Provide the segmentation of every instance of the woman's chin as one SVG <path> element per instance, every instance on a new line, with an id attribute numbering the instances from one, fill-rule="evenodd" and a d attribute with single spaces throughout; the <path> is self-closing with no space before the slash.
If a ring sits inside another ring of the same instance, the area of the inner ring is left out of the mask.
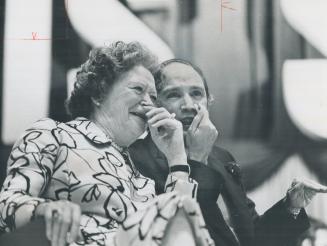
<path id="1" fill-rule="evenodd" d="M 147 125 L 146 121 L 142 118 L 138 117 L 135 117 L 135 124 L 134 128 L 139 130 L 140 132 L 141 130 L 141 134 L 147 129 Z"/>
<path id="2" fill-rule="evenodd" d="M 135 142 L 139 137 L 146 133 L 147 131 L 147 125 L 143 120 L 142 124 L 140 121 L 135 124 L 131 125 L 126 129 L 129 130 L 130 130 L 132 134 L 130 134 L 134 137 L 132 137 Z"/>

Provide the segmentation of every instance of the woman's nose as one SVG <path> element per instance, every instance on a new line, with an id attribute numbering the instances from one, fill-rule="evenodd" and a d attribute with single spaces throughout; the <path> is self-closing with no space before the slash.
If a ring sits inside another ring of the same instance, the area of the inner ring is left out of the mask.
<path id="1" fill-rule="evenodd" d="M 142 106 L 154 106 L 154 103 L 149 94 L 145 94 L 143 99 L 141 103 Z"/>

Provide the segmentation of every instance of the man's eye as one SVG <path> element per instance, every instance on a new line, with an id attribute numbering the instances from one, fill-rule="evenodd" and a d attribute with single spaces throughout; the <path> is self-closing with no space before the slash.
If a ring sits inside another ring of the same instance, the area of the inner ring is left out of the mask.
<path id="1" fill-rule="evenodd" d="M 167 95 L 167 99 L 178 98 L 179 96 L 179 94 L 175 92 L 173 92 L 168 94 Z"/>
<path id="2" fill-rule="evenodd" d="M 202 97 L 203 95 L 204 94 L 200 91 L 193 91 L 192 94 L 192 96 L 198 97 Z"/>

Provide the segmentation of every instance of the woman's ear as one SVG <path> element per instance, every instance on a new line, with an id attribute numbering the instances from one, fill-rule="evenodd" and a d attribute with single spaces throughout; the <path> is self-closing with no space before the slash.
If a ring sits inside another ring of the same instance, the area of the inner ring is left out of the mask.
<path id="1" fill-rule="evenodd" d="M 96 107 L 100 107 L 101 103 L 100 103 L 99 99 L 95 99 L 94 97 L 91 97 L 92 102 Z"/>

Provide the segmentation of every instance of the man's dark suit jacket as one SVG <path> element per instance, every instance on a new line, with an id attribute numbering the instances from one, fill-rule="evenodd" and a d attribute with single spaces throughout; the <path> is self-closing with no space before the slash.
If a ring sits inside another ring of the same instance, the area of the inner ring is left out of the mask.
<path id="1" fill-rule="evenodd" d="M 296 238 L 309 227 L 309 222 L 306 214 L 303 208 L 296 219 L 287 211 L 286 206 L 282 200 L 277 203 L 264 214 L 260 217 L 256 212 L 254 203 L 247 197 L 241 181 L 241 172 L 239 167 L 230 153 L 216 146 L 214 146 L 208 160 L 208 165 L 189 160 L 188 162 L 191 167 L 191 177 L 195 179 L 199 184 L 197 199 L 199 203 L 207 226 L 211 236 L 215 242 L 217 246 L 237 246 L 235 245 L 248 246 L 256 245 L 265 246 L 286 246 L 295 245 Z M 139 140 L 129 148 L 134 163 L 139 171 L 145 176 L 152 178 L 156 183 L 156 190 L 158 194 L 164 193 L 164 186 L 168 172 L 168 167 L 166 159 L 163 154 L 159 151 L 149 136 L 143 140 Z M 232 222 L 239 241 L 239 243 L 226 223 L 220 210 L 217 204 L 217 199 L 220 194 L 222 194 L 229 211 Z"/>

